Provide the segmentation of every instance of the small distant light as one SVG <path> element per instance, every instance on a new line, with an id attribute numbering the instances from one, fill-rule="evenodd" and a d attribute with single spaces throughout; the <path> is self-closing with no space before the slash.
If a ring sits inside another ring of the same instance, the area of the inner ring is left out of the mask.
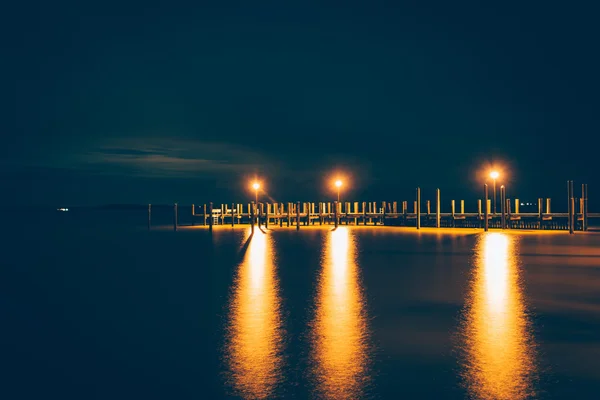
<path id="1" fill-rule="evenodd" d="M 524 203 L 520 203 L 521 206 L 526 205 Z"/>

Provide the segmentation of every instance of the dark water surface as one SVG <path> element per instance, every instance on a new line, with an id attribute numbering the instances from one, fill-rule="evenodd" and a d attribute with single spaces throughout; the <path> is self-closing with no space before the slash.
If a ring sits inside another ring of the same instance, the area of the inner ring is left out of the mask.
<path id="1" fill-rule="evenodd" d="M 113 399 L 120 398 L 200 399 L 239 398 L 370 398 L 597 399 L 600 388 L 600 235 L 478 233 L 474 231 L 409 231 L 393 228 L 354 228 L 257 231 L 252 237 L 247 229 L 218 228 L 212 235 L 202 229 L 173 231 L 166 226 L 147 233 L 143 212 L 96 212 L 4 214 L 12 233 L 3 242 L 0 282 L 0 320 L 2 332 L 2 398 Z M 169 216 L 157 217 L 156 224 L 168 224 Z"/>

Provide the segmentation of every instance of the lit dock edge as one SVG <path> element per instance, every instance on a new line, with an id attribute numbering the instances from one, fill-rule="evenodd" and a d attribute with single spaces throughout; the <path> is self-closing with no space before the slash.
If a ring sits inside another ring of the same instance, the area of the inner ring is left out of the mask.
<path id="1" fill-rule="evenodd" d="M 565 213 L 551 213 L 551 199 L 538 198 L 538 212 L 521 213 L 519 199 L 506 199 L 504 187 L 500 192 L 500 213 L 493 213 L 486 184 L 484 187 L 484 200 L 478 200 L 478 212 L 465 212 L 465 201 L 461 200 L 457 211 L 455 199 L 450 201 L 451 212 L 441 212 L 440 189 L 436 190 L 435 210 L 432 212 L 430 199 L 425 201 L 425 208 L 422 209 L 420 187 L 416 191 L 416 199 L 410 212 L 407 201 L 400 202 L 400 210 L 397 202 L 297 202 L 277 203 L 261 202 L 222 204 L 216 208 L 212 203 L 191 206 L 192 226 L 199 225 L 208 226 L 211 230 L 214 225 L 250 225 L 253 230 L 255 225 L 268 227 L 272 225 L 294 227 L 299 230 L 303 226 L 325 225 L 386 226 L 395 226 L 420 228 L 437 228 L 524 229 L 576 231 L 587 231 L 589 227 L 589 219 L 600 219 L 600 213 L 588 213 L 587 185 L 583 185 L 581 198 L 577 199 L 578 210 L 572 192 L 572 181 L 569 181 L 569 211 Z M 173 229 L 177 231 L 179 206 L 174 203 L 173 214 Z M 148 204 L 148 229 L 151 229 L 152 206 Z M 514 211 L 510 207 L 514 203 Z"/>

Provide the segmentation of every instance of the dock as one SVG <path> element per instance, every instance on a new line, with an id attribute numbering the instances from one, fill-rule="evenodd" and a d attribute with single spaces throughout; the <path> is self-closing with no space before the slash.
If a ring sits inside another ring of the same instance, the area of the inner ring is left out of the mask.
<path id="1" fill-rule="evenodd" d="M 572 181 L 568 181 L 569 195 L 568 212 L 551 212 L 551 198 L 538 198 L 536 212 L 520 212 L 521 204 L 519 199 L 506 199 L 504 186 L 500 191 L 499 212 L 493 212 L 491 200 L 488 196 L 487 185 L 484 185 L 484 198 L 477 200 L 477 211 L 465 211 L 465 201 L 449 200 L 451 212 L 441 212 L 442 203 L 440 189 L 436 189 L 436 197 L 432 207 L 432 200 L 421 201 L 421 189 L 417 187 L 415 199 L 410 206 L 408 201 L 367 201 L 299 202 L 258 202 L 221 204 L 217 207 L 212 203 L 191 206 L 192 225 L 202 225 L 211 228 L 216 225 L 255 225 L 268 227 L 272 225 L 294 227 L 299 230 L 302 226 L 323 225 L 403 226 L 418 229 L 423 227 L 438 228 L 480 228 L 485 230 L 492 229 L 526 229 L 578 231 L 588 231 L 590 219 L 600 219 L 600 213 L 588 213 L 587 185 L 582 185 L 582 198 L 574 198 L 572 188 Z M 173 214 L 173 228 L 177 231 L 179 206 L 174 203 Z M 151 229 L 151 220 L 152 206 L 148 205 L 148 229 Z"/>

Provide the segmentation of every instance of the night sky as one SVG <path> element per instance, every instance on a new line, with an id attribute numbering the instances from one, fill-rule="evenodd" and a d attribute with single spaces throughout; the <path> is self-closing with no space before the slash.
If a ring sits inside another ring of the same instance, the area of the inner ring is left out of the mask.
<path id="1" fill-rule="evenodd" d="M 344 195 L 353 200 L 413 200 L 416 185 L 423 187 L 423 199 L 433 198 L 435 187 L 441 187 L 444 199 L 473 199 L 481 194 L 482 172 L 490 165 L 499 166 L 511 198 L 557 197 L 555 208 L 566 208 L 566 180 L 590 185 L 590 209 L 600 202 L 600 176 L 598 167 L 600 75 L 598 5 L 573 2 L 471 2 L 344 2 L 334 3 L 294 1 L 160 3 L 152 0 L 131 2 L 13 2 L 3 10 L 0 25 L 2 47 L 0 113 L 1 205 L 96 205 L 108 203 L 194 203 L 250 200 L 247 181 L 258 174 L 273 201 L 316 201 L 333 197 L 327 183 L 335 170 L 352 179 Z"/>

